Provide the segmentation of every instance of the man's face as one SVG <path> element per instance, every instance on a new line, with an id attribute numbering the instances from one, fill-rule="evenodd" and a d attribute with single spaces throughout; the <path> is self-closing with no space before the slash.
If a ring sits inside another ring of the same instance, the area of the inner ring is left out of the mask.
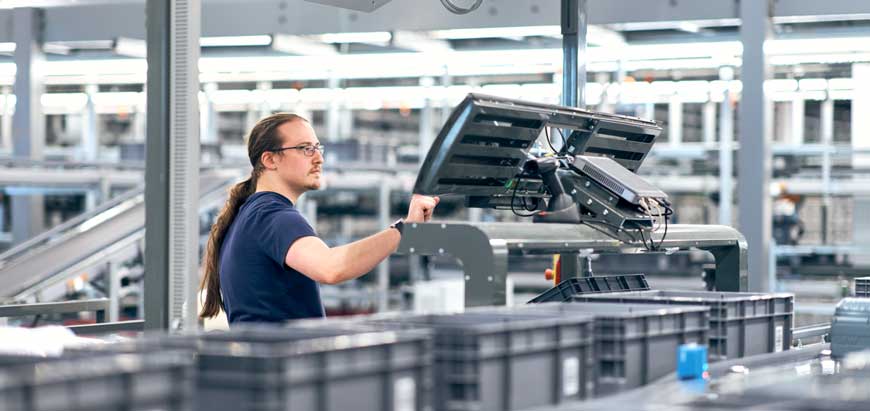
<path id="1" fill-rule="evenodd" d="M 291 149 L 277 153 L 275 159 L 277 166 L 277 171 L 283 181 L 292 188 L 301 192 L 319 189 L 321 185 L 323 156 L 319 151 L 315 150 L 313 156 L 307 156 L 304 149 Z M 283 141 L 282 147 L 313 146 L 320 144 L 312 127 L 308 122 L 299 120 L 281 124 L 276 130 Z"/>

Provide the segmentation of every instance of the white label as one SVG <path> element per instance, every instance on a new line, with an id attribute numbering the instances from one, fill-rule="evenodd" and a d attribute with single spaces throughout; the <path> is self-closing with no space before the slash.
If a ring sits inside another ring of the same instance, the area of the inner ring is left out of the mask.
<path id="1" fill-rule="evenodd" d="M 775 352 L 779 352 L 783 350 L 783 326 L 776 326 L 775 329 Z"/>
<path id="2" fill-rule="evenodd" d="M 563 396 L 572 396 L 578 394 L 580 389 L 580 372 L 579 361 L 577 357 L 569 357 L 563 360 L 563 369 L 562 373 L 563 377 Z"/>
<path id="3" fill-rule="evenodd" d="M 393 402 L 393 411 L 415 411 L 416 407 L 415 394 L 416 389 L 414 378 L 409 377 L 398 378 L 394 383 L 393 392 L 394 393 Z"/>

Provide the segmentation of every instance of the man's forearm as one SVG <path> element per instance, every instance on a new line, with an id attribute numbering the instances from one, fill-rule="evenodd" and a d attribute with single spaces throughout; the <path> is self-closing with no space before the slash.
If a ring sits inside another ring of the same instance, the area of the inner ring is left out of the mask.
<path id="1" fill-rule="evenodd" d="M 397 229 L 387 229 L 363 239 L 341 246 L 333 248 L 334 263 L 337 264 L 338 282 L 347 281 L 361 276 L 369 272 L 397 249 L 401 236 Z"/>

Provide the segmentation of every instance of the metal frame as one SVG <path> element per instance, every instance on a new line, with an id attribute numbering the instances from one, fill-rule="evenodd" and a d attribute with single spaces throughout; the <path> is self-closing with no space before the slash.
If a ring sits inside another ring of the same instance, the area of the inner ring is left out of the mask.
<path id="1" fill-rule="evenodd" d="M 561 33 L 563 37 L 563 88 L 561 102 L 563 106 L 585 108 L 586 62 L 587 30 L 588 23 L 587 0 L 561 0 Z"/>
<path id="2" fill-rule="evenodd" d="M 501 305 L 507 303 L 505 294 L 509 255 L 546 254 L 589 255 L 599 253 L 620 253 L 629 254 L 646 252 L 640 243 L 629 243 L 617 240 L 589 226 L 571 224 L 499 223 L 422 223 L 406 225 L 397 252 L 401 254 L 420 255 L 450 255 L 460 262 L 464 270 L 466 306 Z M 747 244 L 742 235 L 732 227 L 709 225 L 677 225 L 671 225 L 662 248 L 668 252 L 679 250 L 698 249 L 711 252 L 716 261 L 715 289 L 722 291 L 747 291 L 750 277 L 747 268 Z M 655 241 L 661 240 L 660 234 L 654 234 Z"/>
<path id="3" fill-rule="evenodd" d="M 198 68 L 200 25 L 200 0 L 147 0 L 146 9 L 148 77 L 147 88 L 146 198 L 146 258 L 145 307 L 146 329 L 168 329 L 172 326 L 196 328 L 196 288 L 198 273 L 198 217 L 197 212 L 199 157 Z M 185 299 L 189 302 L 186 313 L 181 312 Z"/>
<path id="4" fill-rule="evenodd" d="M 13 153 L 17 157 L 37 160 L 42 158 L 45 145 L 45 118 L 42 111 L 41 97 L 44 91 L 44 77 L 42 68 L 45 58 L 42 48 L 42 26 L 44 22 L 43 10 L 32 8 L 19 8 L 11 10 L 14 20 L 12 33 L 16 46 L 14 60 L 17 67 L 13 92 L 16 97 L 15 110 L 13 116 L 12 133 Z M 43 230 L 45 206 L 43 195 L 18 195 L 11 198 L 12 215 L 16 216 L 11 222 L 14 242 L 23 242 Z"/>
<path id="5" fill-rule="evenodd" d="M 740 132 L 739 137 L 740 149 L 737 153 L 737 164 L 739 172 L 737 190 L 739 227 L 749 243 L 749 264 L 754 275 L 749 285 L 749 291 L 762 292 L 771 291 L 776 278 L 772 279 L 770 254 L 772 215 L 769 182 L 771 178 L 771 123 L 770 107 L 764 91 L 764 82 L 770 77 L 770 67 L 764 52 L 764 42 L 772 36 L 772 26 L 771 15 L 774 3 L 769 0 L 741 1 L 739 8 L 742 19 L 741 38 L 743 45 L 743 64 L 739 75 L 743 84 L 739 109 Z"/>
<path id="6" fill-rule="evenodd" d="M 297 1 L 289 8 L 284 0 L 265 0 L 246 3 L 244 8 L 233 2 L 206 2 L 203 12 L 203 36 L 226 36 L 280 33 L 289 34 L 316 34 L 320 33 L 382 31 L 387 27 L 394 31 L 551 25 L 559 14 L 560 4 L 554 1 L 522 0 L 489 3 L 476 12 L 457 18 L 436 1 L 393 1 L 370 14 L 353 12 Z M 143 4 L 135 1 L 85 0 L 75 5 L 51 0 L 34 2 L 35 7 L 46 6 L 45 41 L 63 41 L 126 38 L 145 38 L 146 34 L 142 24 Z M 589 1 L 589 24 L 624 24 L 658 22 L 672 22 L 677 28 L 677 22 L 695 20 L 721 20 L 733 22 L 741 17 L 734 1 L 709 2 L 660 0 L 646 0 L 640 8 L 636 0 Z M 870 3 L 851 0 L 831 0 L 824 2 L 809 0 L 778 1 L 773 10 L 775 17 L 792 19 L 811 16 L 827 16 L 838 17 L 870 13 Z M 9 28 L 13 19 L 11 10 L 0 10 L 0 26 Z M 9 41 L 7 33 L 0 31 L 0 41 Z"/>
<path id="7" fill-rule="evenodd" d="M 105 298 L 100 299 L 82 300 L 47 303 L 17 304 L 7 305 L 0 305 L 0 317 L 14 317 L 47 314 L 74 313 L 88 311 L 95 311 L 97 316 L 96 321 L 99 323 L 105 321 L 106 315 L 110 305 L 109 299 Z"/>

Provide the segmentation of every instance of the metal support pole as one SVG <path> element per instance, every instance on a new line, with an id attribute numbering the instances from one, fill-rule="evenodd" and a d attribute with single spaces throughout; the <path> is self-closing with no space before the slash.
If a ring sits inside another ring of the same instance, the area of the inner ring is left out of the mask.
<path id="1" fill-rule="evenodd" d="M 389 310 L 389 288 L 390 272 L 389 257 L 381 262 L 377 268 L 378 298 L 378 311 L 381 312 Z M 387 227 L 390 223 L 390 198 L 391 188 L 388 181 L 382 181 L 379 188 L 379 199 L 378 203 L 379 227 Z"/>
<path id="2" fill-rule="evenodd" d="M 314 198 L 308 197 L 304 199 L 303 208 L 303 214 L 306 219 L 312 227 L 317 227 L 317 211 L 318 207 L 317 200 Z"/>
<path id="3" fill-rule="evenodd" d="M 703 109 L 703 121 L 702 125 L 703 131 L 703 142 L 705 146 L 712 147 L 716 141 L 716 105 L 714 101 L 710 100 L 705 103 Z"/>
<path id="4" fill-rule="evenodd" d="M 585 107 L 586 61 L 587 9 L 587 0 L 561 0 L 561 31 L 563 38 L 563 76 L 562 105 L 576 107 Z"/>
<path id="5" fill-rule="evenodd" d="M 42 34 L 43 14 L 42 10 L 33 8 L 17 8 L 13 11 L 13 34 L 16 45 L 14 60 L 17 67 L 13 92 L 17 98 L 13 118 L 13 151 L 15 156 L 30 159 L 42 159 L 45 141 L 45 119 L 42 111 L 41 96 L 44 91 L 43 77 L 41 68 L 44 63 L 44 55 L 42 51 Z"/>
<path id="6" fill-rule="evenodd" d="M 340 120 L 339 116 L 340 104 L 337 97 L 339 92 L 340 80 L 333 75 L 328 80 L 328 87 L 332 95 L 328 104 L 326 116 L 326 120 L 327 132 L 326 139 L 330 141 L 336 141 L 340 140 Z"/>
<path id="7" fill-rule="evenodd" d="M 802 96 L 796 96 L 791 102 L 791 122 L 790 126 L 791 130 L 791 135 L 789 138 L 788 143 L 794 145 L 803 145 L 805 138 L 805 102 Z"/>
<path id="8" fill-rule="evenodd" d="M 823 205 L 824 209 L 830 207 L 831 177 L 832 162 L 831 153 L 833 146 L 834 118 L 834 102 L 829 94 L 821 104 L 820 123 L 821 143 L 824 148 L 822 156 L 822 183 Z"/>
<path id="9" fill-rule="evenodd" d="M 668 143 L 672 146 L 681 146 L 683 138 L 682 136 L 683 128 L 683 105 L 680 96 L 676 93 L 674 93 L 669 100 L 668 109 Z"/>
<path id="10" fill-rule="evenodd" d="M 430 93 L 424 91 L 425 98 L 420 113 L 419 134 L 420 132 L 419 151 L 419 165 L 422 166 L 426 156 L 435 138 L 435 133 L 433 127 L 433 123 L 434 107 L 432 99 L 428 97 Z M 420 85 L 424 87 L 428 90 L 434 85 L 434 79 L 430 77 L 424 77 L 420 79 Z"/>
<path id="11" fill-rule="evenodd" d="M 852 64 L 852 75 L 854 87 L 852 100 L 851 115 L 851 140 L 852 148 L 856 150 L 865 150 L 870 149 L 870 116 L 866 115 L 870 112 L 870 64 L 864 63 L 857 64 Z M 855 169 L 866 169 L 870 168 L 870 154 L 862 153 L 857 153 L 852 155 L 852 164 Z"/>
<path id="12" fill-rule="evenodd" d="M 147 139 L 147 115 L 146 110 L 147 102 L 143 103 L 138 103 L 135 108 L 134 119 L 133 118 L 134 126 L 134 142 L 142 142 L 144 143 Z"/>
<path id="13" fill-rule="evenodd" d="M 42 51 L 42 29 L 44 17 L 42 10 L 34 8 L 17 8 L 12 10 L 13 16 L 13 37 L 16 44 L 14 59 L 17 68 L 13 90 L 16 97 L 16 102 L 12 125 L 13 138 L 12 139 L 14 157 L 38 160 L 42 159 L 45 142 L 45 118 L 42 111 L 41 96 L 44 91 L 42 68 L 44 61 L 44 55 Z M 18 195 L 11 198 L 13 243 L 20 243 L 43 231 L 44 225 L 44 200 L 42 195 Z"/>
<path id="14" fill-rule="evenodd" d="M 12 91 L 10 86 L 4 86 L 0 88 L 2 95 L 0 95 L 0 147 L 7 148 L 11 151 L 12 145 L 12 108 L 11 99 Z"/>
<path id="15" fill-rule="evenodd" d="M 205 98 L 202 105 L 201 122 L 201 128 L 203 131 L 201 140 L 203 143 L 216 144 L 218 143 L 218 135 L 217 112 L 213 101 L 214 95 L 218 90 L 217 83 L 212 82 L 204 85 L 204 94 Z"/>
<path id="16" fill-rule="evenodd" d="M 184 328 L 191 331 L 196 328 L 196 290 L 198 282 L 198 208 L 199 134 L 198 93 L 199 87 L 198 72 L 200 23 L 200 0 L 147 0 L 146 19 L 148 49 L 146 183 L 146 234 L 145 317 L 147 329 Z"/>
<path id="17" fill-rule="evenodd" d="M 733 202 L 733 141 L 734 137 L 733 126 L 734 121 L 733 110 L 731 103 L 732 97 L 730 86 L 724 92 L 723 100 L 720 106 L 719 125 L 720 133 L 719 144 L 719 224 L 723 225 L 732 226 L 733 222 L 732 210 Z M 734 71 L 732 67 L 724 67 L 720 69 L 720 79 L 730 82 L 733 79 Z"/>
<path id="18" fill-rule="evenodd" d="M 769 187 L 771 176 L 771 165 L 768 105 L 764 90 L 764 83 L 770 76 L 770 68 L 764 52 L 764 42 L 772 36 L 772 23 L 771 19 L 772 1 L 742 1 L 739 6 L 742 25 L 740 30 L 743 47 L 743 62 L 741 71 L 742 93 L 740 108 L 740 149 L 738 155 L 739 182 L 738 186 L 739 228 L 746 238 L 749 246 L 749 269 L 751 273 L 749 290 L 759 292 L 770 291 L 769 270 L 771 231 L 771 201 Z"/>
<path id="19" fill-rule="evenodd" d="M 272 82 L 268 81 L 261 81 L 256 83 L 256 88 L 260 99 L 257 106 L 257 116 L 259 120 L 272 114 L 271 108 L 266 98 L 266 92 L 273 88 Z M 250 124 L 251 128 L 257 119 L 255 119 L 253 123 Z"/>
<path id="20" fill-rule="evenodd" d="M 89 84 L 85 86 L 85 92 L 87 100 L 83 113 L 82 130 L 82 160 L 92 162 L 97 159 L 99 143 L 97 128 L 98 124 L 95 106 L 94 99 L 98 91 L 98 85 L 94 84 Z"/>
<path id="21" fill-rule="evenodd" d="M 121 308 L 120 299 L 120 274 L 118 268 L 110 262 L 106 263 L 108 286 L 108 296 L 109 300 L 108 317 L 108 322 L 115 322 L 119 321 Z"/>

